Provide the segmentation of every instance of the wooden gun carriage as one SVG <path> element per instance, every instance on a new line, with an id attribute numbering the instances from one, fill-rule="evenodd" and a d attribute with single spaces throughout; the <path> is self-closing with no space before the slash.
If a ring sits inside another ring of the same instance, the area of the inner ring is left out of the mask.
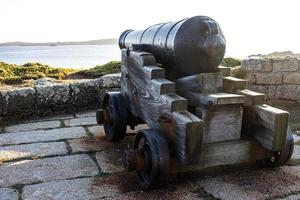
<path id="1" fill-rule="evenodd" d="M 135 170 L 140 183 L 144 188 L 148 188 L 162 185 L 169 181 L 170 175 L 180 172 L 195 170 L 221 165 L 248 163 L 260 161 L 272 166 L 276 166 L 286 163 L 292 155 L 293 149 L 293 140 L 292 133 L 288 126 L 288 112 L 269 106 L 265 104 L 265 95 L 246 89 L 246 81 L 229 76 L 227 68 L 218 67 L 225 53 L 225 39 L 218 24 L 209 17 L 198 16 L 175 22 L 171 22 L 155 25 L 141 31 L 126 30 L 120 37 L 119 43 L 122 53 L 121 82 L 121 92 L 109 92 L 104 96 L 103 109 L 97 112 L 97 120 L 99 124 L 104 124 L 105 132 L 108 139 L 112 141 L 122 140 L 125 136 L 128 125 L 132 128 L 139 124 L 146 123 L 149 129 L 139 131 L 135 138 L 133 149 L 125 151 L 123 159 L 125 167 L 129 170 Z"/>

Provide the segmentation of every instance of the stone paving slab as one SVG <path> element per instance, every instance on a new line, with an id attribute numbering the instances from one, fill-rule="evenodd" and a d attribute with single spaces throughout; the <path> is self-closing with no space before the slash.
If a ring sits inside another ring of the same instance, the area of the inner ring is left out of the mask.
<path id="1" fill-rule="evenodd" d="M 75 116 L 79 118 L 86 117 L 96 117 L 96 111 L 98 110 L 93 110 L 91 111 L 83 112 L 75 113 Z"/>
<path id="2" fill-rule="evenodd" d="M 295 134 L 293 134 L 294 143 L 300 145 L 300 136 L 299 136 Z"/>
<path id="3" fill-rule="evenodd" d="M 283 195 L 288 194 L 292 192 L 300 192 L 300 166 L 285 166 L 271 169 L 252 170 L 244 172 L 238 172 L 231 174 L 214 177 L 208 177 L 202 180 L 198 181 L 199 185 L 204 188 L 204 190 L 213 195 L 214 197 L 226 200 L 237 199 L 249 200 L 256 199 L 266 199 L 272 197 L 279 197 Z"/>
<path id="4" fill-rule="evenodd" d="M 94 136 L 98 136 L 100 137 L 105 136 L 105 134 L 104 127 L 101 125 L 95 125 L 97 126 L 93 126 L 87 127 L 88 131 L 94 135 Z"/>
<path id="5" fill-rule="evenodd" d="M 41 120 L 46 121 L 44 120 L 50 121 L 59 120 L 70 119 L 74 118 L 74 115 L 72 114 L 59 114 L 61 115 L 50 116 L 52 117 L 47 117 L 43 118 L 40 120 L 38 121 L 43 121 Z"/>
<path id="6" fill-rule="evenodd" d="M 26 123 L 18 124 L 10 126 L 5 127 L 5 132 L 19 132 L 30 131 L 40 129 L 42 129 L 57 128 L 61 126 L 61 125 L 60 121 L 43 121 L 41 122 L 36 122 Z"/>
<path id="7" fill-rule="evenodd" d="M 73 200 L 96 199 L 102 199 L 106 197 L 111 197 L 125 192 L 132 191 L 138 188 L 136 180 L 134 174 L 123 174 L 121 175 L 117 174 L 117 175 L 98 177 L 90 178 L 86 178 L 67 180 L 58 181 L 38 184 L 34 185 L 26 186 L 23 188 L 23 192 L 22 197 L 27 200 L 41 200 L 39 199 L 48 200 L 59 200 L 68 199 Z"/>
<path id="8" fill-rule="evenodd" d="M 188 184 L 184 186 L 176 185 L 175 187 L 144 191 L 138 186 L 136 179 L 135 174 L 131 173 L 116 173 L 116 174 L 107 176 L 90 178 L 86 178 L 58 181 L 38 184 L 36 185 L 24 186 L 22 197 L 27 200 L 36 200 L 40 199 L 49 200 L 55 200 L 70 199 L 74 200 L 93 199 L 102 199 L 109 200 L 113 199 L 118 200 L 139 199 L 168 200 L 185 200 L 190 199 L 192 200 L 197 199 L 199 200 L 204 199 L 196 193 L 192 191 L 193 186 Z"/>
<path id="9" fill-rule="evenodd" d="M 18 191 L 15 190 L 11 188 L 0 188 L 0 200 L 18 200 Z"/>
<path id="10" fill-rule="evenodd" d="M 105 173 L 112 173 L 125 171 L 122 163 L 122 155 L 124 151 L 124 149 L 110 149 L 105 151 L 99 152 L 97 152 L 95 156 L 99 167 L 100 167 L 101 171 Z"/>
<path id="11" fill-rule="evenodd" d="M 98 175 L 99 171 L 94 161 L 87 155 L 82 154 L 80 155 L 75 155 L 59 157 L 48 158 L 36 160 L 23 160 L 23 161 L 7 163 L 0 165 L 0 187 L 6 187 L 15 185 L 20 184 L 28 184 L 40 182 L 44 182 L 58 180 L 80 177 L 84 177 Z"/>
<path id="12" fill-rule="evenodd" d="M 291 158 L 288 163 L 291 164 L 300 164 L 300 145 L 294 145 L 294 150 Z"/>
<path id="13" fill-rule="evenodd" d="M 77 118 L 66 120 L 64 120 L 65 125 L 68 126 L 76 126 L 91 125 L 96 125 L 97 123 L 96 118 L 94 117 L 86 117 L 82 118 Z"/>
<path id="14" fill-rule="evenodd" d="M 20 132 L 12 133 L 6 133 L 0 134 L 0 146 L 6 145 L 10 145 L 21 144 L 38 142 L 49 141 L 53 141 L 67 139 L 77 138 L 84 137 L 86 136 L 86 132 L 84 128 L 82 127 L 73 127 L 69 128 L 63 128 L 47 130 L 39 130 L 26 132 L 18 133 Z"/>
<path id="15" fill-rule="evenodd" d="M 35 158 L 40 157 L 50 156 L 59 155 L 64 155 L 68 153 L 66 146 L 64 142 L 52 142 L 48 143 L 36 143 L 32 144 L 18 145 L 10 146 L 0 147 L 0 162 L 8 161 L 17 159 L 33 157 Z"/>
<path id="16" fill-rule="evenodd" d="M 300 198 L 300 194 L 295 194 L 297 195 L 290 195 L 286 197 L 282 198 L 276 198 L 276 200 L 299 200 Z"/>
<path id="17" fill-rule="evenodd" d="M 121 147 L 130 145 L 133 143 L 134 137 L 132 136 L 126 136 L 122 141 L 116 142 L 112 142 L 107 140 L 105 136 L 99 137 L 98 136 L 94 138 L 83 138 L 68 140 L 68 142 L 72 150 L 72 153 L 87 152 L 93 152 L 100 151 L 111 148 Z"/>

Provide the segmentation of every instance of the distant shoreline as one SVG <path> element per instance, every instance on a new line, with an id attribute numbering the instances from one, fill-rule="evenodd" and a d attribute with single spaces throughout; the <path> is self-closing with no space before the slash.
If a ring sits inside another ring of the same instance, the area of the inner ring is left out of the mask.
<path id="1" fill-rule="evenodd" d="M 101 39 L 99 40 L 80 41 L 73 42 L 75 41 L 67 42 L 47 42 L 39 43 L 21 42 L 12 42 L 0 43 L 0 47 L 3 46 L 58 46 L 77 45 L 111 45 L 119 43 L 117 39 Z"/>

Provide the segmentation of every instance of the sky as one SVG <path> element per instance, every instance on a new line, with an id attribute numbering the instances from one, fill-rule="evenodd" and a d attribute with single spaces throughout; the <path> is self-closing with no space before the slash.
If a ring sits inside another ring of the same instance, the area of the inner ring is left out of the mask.
<path id="1" fill-rule="evenodd" d="M 253 54 L 290 50 L 296 53 L 300 53 L 300 0 L 203 0 L 183 0 L 179 1 L 173 0 L 88 0 L 0 0 L 0 42 L 20 41 L 31 42 L 79 41 L 106 38 L 118 38 L 121 33 L 127 29 L 142 29 L 154 24 L 162 22 L 173 21 L 197 15 L 206 15 L 216 20 L 220 25 L 226 39 L 226 56 L 241 57 Z"/>

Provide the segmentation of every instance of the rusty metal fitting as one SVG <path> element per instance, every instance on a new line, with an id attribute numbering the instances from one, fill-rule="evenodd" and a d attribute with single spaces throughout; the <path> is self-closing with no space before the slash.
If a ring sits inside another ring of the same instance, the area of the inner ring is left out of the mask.
<path id="1" fill-rule="evenodd" d="M 100 109 L 102 110 L 100 110 L 96 112 L 96 119 L 98 124 L 102 124 L 111 122 L 110 121 L 110 118 L 108 113 L 104 110 Z"/>

